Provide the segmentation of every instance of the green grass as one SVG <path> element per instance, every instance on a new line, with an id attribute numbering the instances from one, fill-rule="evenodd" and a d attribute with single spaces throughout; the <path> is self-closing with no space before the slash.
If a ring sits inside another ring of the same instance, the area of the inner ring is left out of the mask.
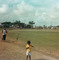
<path id="1" fill-rule="evenodd" d="M 39 51 L 44 51 L 44 53 L 47 53 L 55 56 L 57 53 L 58 55 L 57 56 L 59 56 L 59 34 L 59 30 L 30 30 L 32 29 L 28 30 L 27 29 L 25 30 L 21 30 L 18 29 L 14 30 L 8 30 L 7 38 L 7 42 L 12 42 L 13 44 L 14 40 L 16 43 L 16 41 L 21 42 L 23 42 L 23 44 L 19 46 L 23 46 L 21 47 L 25 48 L 26 44 L 27 41 L 30 40 L 32 45 L 34 46 L 34 50 Z M 0 31 L 1 33 L 1 29 Z"/>
<path id="2" fill-rule="evenodd" d="M 41 31 L 42 30 L 37 31 L 33 30 L 35 31 L 29 31 L 25 30 L 27 31 L 21 30 L 22 31 L 18 30 L 14 31 L 11 30 L 8 34 L 8 36 L 14 40 L 20 40 L 24 42 L 27 42 L 25 41 L 30 40 L 35 47 L 39 47 L 39 50 L 41 48 L 46 49 L 50 50 L 48 49 L 53 50 L 59 49 L 59 32 L 55 31 L 50 31 L 52 30 L 48 31 L 50 30 L 46 31 L 45 30 Z"/>
<path id="3" fill-rule="evenodd" d="M 43 50 L 43 53 L 47 53 L 54 56 L 57 56 L 59 57 L 59 30 L 34 30 L 36 29 L 32 30 L 34 29 L 27 30 L 29 29 L 24 30 L 26 29 L 21 30 L 17 29 L 13 30 L 9 30 L 8 28 L 7 40 L 5 41 L 12 43 L 10 42 L 14 43 L 12 42 L 18 42 L 16 41 L 21 42 L 17 44 L 21 46 L 19 47 L 25 48 L 26 44 L 27 41 L 30 40 L 32 45 L 34 46 L 33 50 L 40 51 L 42 52 Z M 1 29 L 0 32 L 1 33 Z M 0 35 L 1 37 L 1 34 Z M 58 55 L 56 55 L 56 54 L 57 54 Z"/>

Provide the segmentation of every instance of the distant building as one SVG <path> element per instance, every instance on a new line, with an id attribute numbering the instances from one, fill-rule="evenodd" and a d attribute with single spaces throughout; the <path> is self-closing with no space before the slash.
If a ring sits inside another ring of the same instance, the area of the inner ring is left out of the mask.
<path id="1" fill-rule="evenodd" d="M 55 28 L 59 30 L 59 26 L 55 26 L 57 27 Z"/>
<path id="2" fill-rule="evenodd" d="M 53 25 L 51 28 L 52 29 L 54 29 Z"/>

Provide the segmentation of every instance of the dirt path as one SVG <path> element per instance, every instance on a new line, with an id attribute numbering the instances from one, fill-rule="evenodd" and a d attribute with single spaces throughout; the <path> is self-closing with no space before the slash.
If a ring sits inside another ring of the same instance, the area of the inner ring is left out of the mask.
<path id="1" fill-rule="evenodd" d="M 59 60 L 59 59 L 54 58 L 50 56 L 45 55 L 41 53 L 35 52 L 35 55 L 32 56 L 35 57 L 31 60 Z M 34 54 L 34 53 L 33 52 L 33 54 Z"/>
<path id="2" fill-rule="evenodd" d="M 25 54 L 26 50 L 25 52 L 25 45 L 21 45 L 22 43 L 15 42 L 17 43 L 13 42 L 15 43 L 11 42 L 13 43 L 9 42 L 0 41 L 0 60 L 25 60 L 25 56 L 26 58 Z M 54 58 L 50 56 L 45 55 L 36 51 L 33 51 L 32 54 L 32 60 L 59 60 L 59 59 Z"/>

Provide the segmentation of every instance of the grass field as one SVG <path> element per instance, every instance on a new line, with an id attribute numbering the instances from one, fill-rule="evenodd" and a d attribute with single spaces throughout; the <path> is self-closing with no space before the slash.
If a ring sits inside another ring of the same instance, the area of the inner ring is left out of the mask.
<path id="1" fill-rule="evenodd" d="M 15 42 L 16 41 L 20 42 L 20 41 L 24 43 L 21 43 L 21 46 L 25 48 L 26 44 L 26 43 L 29 39 L 34 47 L 33 51 L 34 49 L 40 52 L 54 56 L 59 57 L 59 31 L 57 30 L 8 30 L 7 39 L 6 41 L 9 42 Z"/>

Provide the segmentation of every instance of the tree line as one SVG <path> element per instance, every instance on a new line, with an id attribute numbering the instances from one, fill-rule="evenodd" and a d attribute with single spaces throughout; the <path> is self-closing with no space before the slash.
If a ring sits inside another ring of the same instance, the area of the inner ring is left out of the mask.
<path id="1" fill-rule="evenodd" d="M 5 22 L 1 23 L 1 27 L 11 28 L 9 27 L 13 28 L 11 27 L 20 28 L 33 28 L 34 23 L 35 24 L 33 21 L 29 21 L 28 24 L 24 23 L 23 23 L 20 21 L 17 21 L 13 22 Z"/>
<path id="2" fill-rule="evenodd" d="M 35 23 L 34 21 L 29 21 L 28 24 L 24 23 L 20 21 L 16 21 L 14 22 L 2 22 L 0 26 L 0 28 L 4 27 L 9 28 L 20 28 L 23 29 L 21 28 L 33 29 L 33 26 Z M 49 25 L 51 26 L 42 25 L 44 26 L 35 26 L 34 28 L 37 29 L 59 29 L 59 26 L 55 26 Z"/>

